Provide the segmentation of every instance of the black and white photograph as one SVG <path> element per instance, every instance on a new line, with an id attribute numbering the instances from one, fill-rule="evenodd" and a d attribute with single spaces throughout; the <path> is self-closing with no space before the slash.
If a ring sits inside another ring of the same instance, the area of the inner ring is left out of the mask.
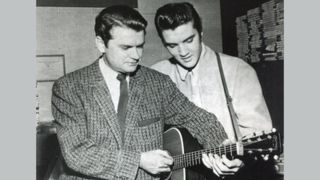
<path id="1" fill-rule="evenodd" d="M 284 15 L 285 9 L 284 0 L 90 0 L 35 0 L 36 42 L 34 62 L 36 68 L 34 85 L 35 91 L 34 124 L 36 147 L 36 163 L 35 171 L 37 180 L 102 179 L 153 180 L 284 180 L 286 176 L 284 172 L 285 167 L 284 104 L 284 72 L 286 59 L 285 52 Z"/>

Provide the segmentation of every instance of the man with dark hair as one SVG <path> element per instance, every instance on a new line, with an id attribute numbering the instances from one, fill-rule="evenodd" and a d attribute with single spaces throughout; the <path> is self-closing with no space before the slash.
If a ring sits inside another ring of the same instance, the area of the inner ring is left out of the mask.
<path id="1" fill-rule="evenodd" d="M 169 77 L 154 70 L 139 65 L 145 41 L 145 31 L 147 24 L 146 20 L 141 16 L 139 12 L 129 7 L 120 5 L 106 8 L 96 17 L 95 29 L 96 33 L 96 45 L 102 56 L 92 64 L 68 74 L 55 82 L 53 86 L 52 109 L 57 131 L 57 135 L 66 169 L 59 179 L 159 179 L 159 173 L 170 171 L 170 167 L 173 163 L 173 158 L 163 149 L 162 134 L 164 130 L 164 124 L 170 124 L 185 128 L 205 147 L 210 148 L 220 145 L 227 137 L 221 125 L 213 114 L 199 108 L 189 101 L 176 87 Z"/>
<path id="2" fill-rule="evenodd" d="M 253 68 L 240 59 L 226 55 L 221 53 L 217 54 L 202 42 L 203 35 L 201 19 L 191 3 L 173 3 L 167 4 L 159 8 L 156 13 L 155 20 L 156 29 L 164 45 L 173 57 L 171 59 L 160 61 L 151 67 L 170 76 L 181 92 L 187 96 L 189 100 L 193 102 L 198 106 L 216 115 L 218 120 L 224 127 L 229 139 L 234 140 L 236 139 L 226 101 L 226 99 L 217 61 L 217 55 L 220 56 L 227 85 L 234 104 L 234 108 L 238 116 L 238 122 L 241 134 L 245 136 L 257 131 L 267 130 L 271 130 L 272 126 L 271 120 L 262 92 L 259 81 Z M 216 164 L 210 163 L 206 156 L 204 162 L 207 166 L 212 167 Z M 210 159 L 214 159 L 220 163 L 221 157 L 209 155 Z M 238 168 L 241 161 L 236 159 L 231 162 Z M 231 163 L 224 156 L 221 161 Z M 218 175 L 222 173 L 214 172 Z M 230 167 L 224 167 L 231 170 Z"/>

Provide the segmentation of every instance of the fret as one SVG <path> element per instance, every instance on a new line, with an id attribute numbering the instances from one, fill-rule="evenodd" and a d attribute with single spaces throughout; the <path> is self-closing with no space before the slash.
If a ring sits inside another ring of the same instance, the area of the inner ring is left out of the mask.
<path id="1" fill-rule="evenodd" d="M 209 152 L 215 154 L 216 148 L 214 148 L 209 151 Z"/>
<path id="2" fill-rule="evenodd" d="M 231 157 L 232 155 L 232 145 L 229 145 L 229 150 Z"/>
<path id="3" fill-rule="evenodd" d="M 194 153 L 191 153 L 191 166 L 195 165 L 194 164 Z"/>
<path id="4" fill-rule="evenodd" d="M 186 157 L 186 165 L 188 168 L 189 164 L 189 160 L 188 156 L 184 156 Z"/>
<path id="5" fill-rule="evenodd" d="M 197 158 L 198 156 L 197 161 L 198 159 L 198 164 L 202 163 L 201 162 L 201 158 L 202 156 L 200 152 L 197 152 Z"/>

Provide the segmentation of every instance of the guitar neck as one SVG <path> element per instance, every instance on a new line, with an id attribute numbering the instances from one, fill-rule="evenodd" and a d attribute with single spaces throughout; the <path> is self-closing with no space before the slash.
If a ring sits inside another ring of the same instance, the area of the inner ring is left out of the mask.
<path id="1" fill-rule="evenodd" d="M 197 165 L 201 163 L 202 154 L 206 153 L 206 154 L 210 153 L 214 154 L 218 154 L 219 156 L 226 155 L 236 156 L 242 154 L 241 149 L 241 144 L 239 143 L 234 143 L 232 144 L 223 146 L 210 149 L 206 149 L 190 152 L 183 154 L 175 156 L 173 156 L 174 162 L 173 170 L 179 169 L 192 166 Z"/>

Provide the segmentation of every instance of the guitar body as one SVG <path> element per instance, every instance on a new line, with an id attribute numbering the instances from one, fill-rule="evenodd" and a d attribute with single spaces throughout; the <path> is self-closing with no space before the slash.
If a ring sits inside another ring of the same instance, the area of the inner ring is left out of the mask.
<path id="1" fill-rule="evenodd" d="M 282 146 L 280 142 L 280 134 L 274 129 L 271 130 L 271 132 L 257 132 L 247 138 L 235 143 L 230 144 L 208 149 L 203 149 L 196 139 L 185 129 L 179 129 L 174 127 L 169 129 L 164 133 L 163 138 L 163 146 L 165 150 L 169 151 L 170 155 L 173 157 L 174 161 L 172 168 L 172 172 L 166 174 L 162 174 L 160 178 L 167 180 L 195 180 L 216 179 L 211 170 L 210 170 L 203 165 L 202 166 L 201 157 L 203 153 L 210 153 L 217 154 L 220 156 L 225 155 L 232 158 L 235 157 L 261 157 L 261 154 L 275 155 L 279 155 L 282 151 Z"/>
<path id="2" fill-rule="evenodd" d="M 234 156 L 238 157 L 245 156 L 261 157 L 261 154 L 275 155 L 279 155 L 283 152 L 280 135 L 274 128 L 271 132 L 254 133 L 252 136 L 235 143 L 230 144 L 208 149 L 203 149 L 196 139 L 185 129 L 179 129 L 174 127 L 167 130 L 163 135 L 164 149 L 168 151 L 174 159 L 173 170 L 167 174 L 161 174 L 161 179 L 168 180 L 194 180 L 217 179 L 211 170 L 202 165 L 201 159 L 202 153 L 209 153 L 218 154 L 219 156 L 226 155 Z M 64 173 L 63 162 L 60 156 L 59 157 L 46 174 L 47 179 L 54 179 L 58 178 L 60 174 Z M 283 172 L 283 157 L 279 161 L 279 165 L 280 173 Z M 263 175 L 263 179 L 271 179 L 273 179 Z M 262 178 L 254 178 L 257 179 L 262 179 Z"/>
<path id="3" fill-rule="evenodd" d="M 201 145 L 198 142 L 187 130 L 183 129 L 174 128 L 170 128 L 164 133 L 163 138 L 164 142 L 163 146 L 165 150 L 167 150 L 170 154 L 172 156 L 180 155 L 185 153 L 194 151 L 202 149 Z M 197 165 L 199 166 L 196 166 L 185 168 L 175 170 L 170 173 L 172 174 L 168 174 L 162 179 L 181 180 L 205 180 L 203 173 L 205 169 L 205 167 L 201 165 Z"/>

